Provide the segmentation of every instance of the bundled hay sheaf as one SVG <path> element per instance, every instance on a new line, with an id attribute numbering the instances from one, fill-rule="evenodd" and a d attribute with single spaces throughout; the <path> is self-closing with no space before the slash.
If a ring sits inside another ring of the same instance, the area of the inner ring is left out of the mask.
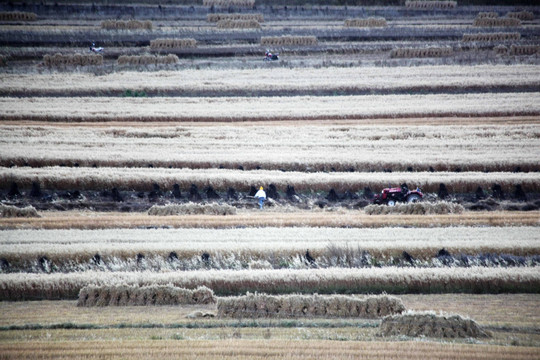
<path id="1" fill-rule="evenodd" d="M 345 27 L 385 27 L 387 26 L 387 22 L 385 18 L 379 17 L 369 17 L 371 18 L 363 19 L 349 19 L 345 20 Z"/>
<path id="2" fill-rule="evenodd" d="M 315 36 L 283 36 L 279 37 L 261 37 L 261 46 L 282 46 L 303 45 L 317 45 L 318 41 Z"/>
<path id="3" fill-rule="evenodd" d="M 168 285 L 156 285 L 139 287 L 135 285 L 127 285 L 105 286 L 88 285 L 82 288 L 79 293 L 77 306 L 83 306 L 87 307 L 96 306 L 123 306 L 176 305 L 205 304 L 212 304 L 217 301 L 212 290 L 204 286 L 192 290 Z"/>
<path id="4" fill-rule="evenodd" d="M 216 22 L 216 23 L 222 20 L 254 20 L 260 23 L 264 22 L 264 19 L 263 14 L 258 13 L 252 14 L 229 14 L 219 13 L 215 13 L 213 14 L 208 14 L 207 17 L 207 21 L 210 22 Z"/>
<path id="5" fill-rule="evenodd" d="M 516 27 L 521 26 L 521 20 L 514 18 L 476 18 L 473 23 L 473 26 L 480 27 Z"/>
<path id="6" fill-rule="evenodd" d="M 440 57 L 451 56 L 453 53 L 453 49 L 449 47 L 431 47 L 427 48 L 397 48 L 392 50 L 390 54 L 390 58 L 413 58 L 436 57 Z"/>
<path id="7" fill-rule="evenodd" d="M 540 52 L 540 46 L 536 45 L 512 45 L 509 50 L 509 54 L 512 55 L 532 55 L 536 54 Z"/>
<path id="8" fill-rule="evenodd" d="M 44 55 L 43 60 L 45 66 L 53 67 L 58 66 L 80 66 L 99 65 L 103 65 L 103 56 L 98 54 L 62 54 L 58 53 L 53 55 Z"/>
<path id="9" fill-rule="evenodd" d="M 187 48 L 193 48 L 197 46 L 197 40 L 190 38 L 184 38 L 182 39 L 156 39 L 150 41 L 150 47 L 153 49 L 166 49 Z"/>
<path id="10" fill-rule="evenodd" d="M 464 34 L 462 40 L 464 42 L 471 42 L 475 41 L 482 42 L 505 41 L 513 40 L 514 41 L 520 40 L 521 36 L 519 32 L 497 32 L 495 33 L 482 33 L 468 34 Z"/>
<path id="11" fill-rule="evenodd" d="M 508 18 L 512 18 L 517 19 L 524 21 L 529 21 L 534 20 L 534 15 L 532 12 L 526 11 L 522 11 L 518 12 L 509 12 L 507 15 Z"/>
<path id="12" fill-rule="evenodd" d="M 0 211 L 1 217 L 5 218 L 20 217 L 40 217 L 35 208 L 31 205 L 23 208 L 15 207 L 17 206 L 4 205 L 0 205 Z"/>
<path id="13" fill-rule="evenodd" d="M 474 320 L 464 318 L 459 315 L 437 315 L 431 312 L 406 312 L 408 313 L 397 315 L 393 315 L 383 318 L 379 331 L 379 336 L 398 336 L 421 337 L 419 336 L 442 338 L 485 338 L 491 336 L 479 326 Z"/>
<path id="14" fill-rule="evenodd" d="M 203 6 L 219 6 L 224 7 L 233 6 L 244 7 L 248 7 L 252 8 L 255 4 L 255 0 L 203 0 Z"/>
<path id="15" fill-rule="evenodd" d="M 224 29 L 247 29 L 251 28 L 260 29 L 261 27 L 260 23 L 256 20 L 219 20 L 217 23 L 217 28 Z"/>
<path id="16" fill-rule="evenodd" d="M 477 14 L 476 19 L 491 18 L 497 18 L 499 17 L 498 13 L 494 12 L 481 12 Z"/>
<path id="17" fill-rule="evenodd" d="M 169 54 L 165 56 L 143 55 L 123 55 L 119 57 L 117 61 L 119 65 L 160 65 L 175 64 L 179 62 L 179 57 L 173 54 Z"/>
<path id="18" fill-rule="evenodd" d="M 396 204 L 395 206 L 379 205 L 369 205 L 364 208 L 366 214 L 371 215 L 402 214 L 418 215 L 427 214 L 427 215 L 434 214 L 462 214 L 465 208 L 460 204 L 442 201 L 434 203 L 423 202 L 402 204 Z"/>
<path id="19" fill-rule="evenodd" d="M 27 12 L 0 12 L 0 21 L 34 21 L 37 19 L 37 15 L 35 13 Z"/>
<path id="20" fill-rule="evenodd" d="M 453 9 L 457 7 L 457 1 L 406 1 L 405 4 L 406 8 L 413 9 L 427 10 L 440 9 Z"/>
<path id="21" fill-rule="evenodd" d="M 137 20 L 130 20 L 126 21 L 120 20 L 106 20 L 101 22 L 101 28 L 108 30 L 136 30 L 140 29 L 147 30 L 152 30 L 153 25 L 150 20 L 141 21 Z"/>
<path id="22" fill-rule="evenodd" d="M 331 317 L 381 318 L 388 315 L 402 313 L 405 309 L 401 299 L 390 296 L 370 296 L 361 298 L 342 295 L 331 295 L 327 296 L 317 295 L 285 295 L 275 296 L 264 294 L 249 294 L 237 297 L 218 298 L 218 316 L 222 317 L 245 318 L 298 317 L 308 316 Z"/>
<path id="23" fill-rule="evenodd" d="M 155 205 L 150 208 L 148 212 L 149 215 L 163 216 L 178 215 L 236 215 L 236 208 L 227 204 L 209 203 L 211 204 L 199 204 L 190 202 L 185 204 L 172 204 L 161 206 Z"/>

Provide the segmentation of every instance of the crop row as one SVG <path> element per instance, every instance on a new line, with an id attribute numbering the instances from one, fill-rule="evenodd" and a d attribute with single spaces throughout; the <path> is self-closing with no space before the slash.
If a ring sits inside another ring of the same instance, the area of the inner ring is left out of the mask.
<path id="1" fill-rule="evenodd" d="M 322 88 L 339 93 L 346 92 L 384 91 L 389 93 L 403 91 L 449 91 L 453 89 L 463 91 L 473 88 L 485 90 L 492 90 L 502 86 L 520 87 L 521 86 L 540 87 L 540 71 L 538 66 L 530 65 L 515 65 L 510 67 L 505 65 L 455 66 L 444 66 L 392 67 L 316 68 L 276 68 L 268 69 L 263 72 L 258 69 L 231 70 L 225 71 L 209 69 L 174 71 L 110 73 L 96 78 L 93 74 L 75 73 L 23 74 L 3 74 L 2 94 L 35 95 L 75 96 L 81 91 L 105 94 L 123 93 L 126 89 L 143 90 L 150 95 L 177 91 L 179 94 L 198 93 L 229 94 L 240 91 L 253 91 L 266 87 L 270 83 L 273 90 L 280 93 L 292 91 L 313 92 Z M 181 46 L 194 43 L 194 39 L 156 39 L 155 46 Z M 486 34 L 467 34 L 472 37 L 484 36 Z M 499 37 L 502 33 L 494 33 Z"/>
<path id="2" fill-rule="evenodd" d="M 192 289 L 201 286 L 208 286 L 217 296 L 245 294 L 247 292 L 262 292 L 270 294 L 301 293 L 337 294 L 372 293 L 495 293 L 537 293 L 540 288 L 540 273 L 537 268 L 493 268 L 472 267 L 468 268 L 448 268 L 426 269 L 415 268 L 323 269 L 295 270 L 213 270 L 159 273 L 153 272 L 99 272 L 92 271 L 62 274 L 0 274 L 0 300 L 61 299 L 76 299 L 81 288 L 88 285 L 168 285 Z"/>
<path id="3" fill-rule="evenodd" d="M 169 98 L 158 97 L 134 99 L 130 98 L 90 97 L 58 98 L 12 98 L 6 97 L 0 98 L 0 120 L 24 120 L 58 122 L 133 121 L 142 122 L 171 121 L 209 121 L 230 122 L 247 121 L 356 119 L 466 116 L 476 117 L 485 116 L 504 116 L 535 115 L 540 113 L 539 93 L 524 93 L 409 95 L 377 95 L 332 97 L 328 96 L 271 97 Z"/>
<path id="4" fill-rule="evenodd" d="M 3 231 L 0 248 L 0 267 L 3 272 L 63 272 L 89 270 L 114 271 L 224 269 L 260 268 L 361 267 L 401 265 L 428 267 L 481 265 L 488 266 L 527 266 L 532 258 L 540 254 L 538 227 L 492 227 L 488 228 L 460 227 L 444 229 L 385 228 L 379 229 L 303 228 L 269 228 L 227 229 L 168 229 L 142 230 L 138 229 L 92 230 L 31 230 Z"/>
<path id="5" fill-rule="evenodd" d="M 252 170 L 256 169 L 317 172 L 315 171 L 377 171 L 540 171 L 539 128 L 535 125 L 492 126 L 374 126 L 352 124 L 342 125 L 296 125 L 293 132 L 290 125 L 262 125 L 254 126 L 219 126 L 219 135 L 211 128 L 204 126 L 111 127 L 106 129 L 90 127 L 72 127 L 0 126 L 0 166 L 26 166 L 39 167 L 59 165 L 89 167 L 128 167 L 221 168 Z"/>
<path id="6" fill-rule="evenodd" d="M 239 191 L 249 191 L 251 186 L 268 185 L 273 184 L 282 191 L 288 186 L 292 186 L 298 191 L 350 191 L 356 192 L 368 187 L 377 191 L 391 184 L 398 184 L 406 183 L 411 188 L 421 187 L 425 192 L 438 192 L 442 182 L 451 192 L 462 193 L 474 192 L 479 187 L 490 188 L 497 183 L 505 193 L 514 191 L 516 185 L 521 185 L 526 192 L 540 192 L 540 179 L 536 173 L 480 173 L 476 172 L 452 173 L 423 173 L 309 173 L 256 170 L 247 172 L 239 170 L 215 169 L 177 169 L 155 168 L 85 168 L 45 167 L 43 168 L 0 168 L 0 188 L 9 189 L 13 181 L 23 188 L 31 188 L 32 182 L 38 182 L 43 188 L 58 190 L 103 190 L 115 188 L 138 190 L 151 190 L 154 183 L 163 188 L 172 189 L 174 184 L 179 184 L 181 189 L 188 190 L 193 183 L 201 188 L 210 186 L 217 190 L 226 191 L 231 187 Z"/>

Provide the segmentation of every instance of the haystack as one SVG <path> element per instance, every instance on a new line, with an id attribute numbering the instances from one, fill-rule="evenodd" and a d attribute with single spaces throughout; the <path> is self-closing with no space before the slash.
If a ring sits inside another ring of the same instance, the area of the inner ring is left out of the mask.
<path id="1" fill-rule="evenodd" d="M 459 315 L 437 315 L 432 312 L 409 312 L 399 315 L 393 315 L 383 318 L 379 331 L 379 336 L 398 336 L 421 337 L 452 338 L 483 338 L 490 337 L 489 333 L 483 330 L 474 320 L 463 317 Z"/>
<path id="2" fill-rule="evenodd" d="M 341 295 L 287 295 L 275 296 L 264 294 L 248 294 L 244 296 L 222 298 L 218 298 L 218 316 L 222 317 L 245 318 L 264 318 L 281 317 L 285 318 L 308 317 L 329 317 L 379 318 L 387 315 L 400 313 L 405 310 L 401 299 L 385 295 L 381 296 L 358 297 Z"/>

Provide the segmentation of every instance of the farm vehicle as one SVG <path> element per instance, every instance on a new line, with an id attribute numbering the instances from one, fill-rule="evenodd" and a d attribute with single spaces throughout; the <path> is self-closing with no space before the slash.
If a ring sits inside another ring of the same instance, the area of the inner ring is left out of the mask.
<path id="1" fill-rule="evenodd" d="M 421 192 L 420 188 L 416 188 L 416 190 L 409 190 L 407 184 L 403 184 L 399 187 L 391 188 L 384 188 L 380 194 L 375 195 L 373 202 L 375 204 L 385 204 L 389 206 L 395 206 L 396 202 L 403 202 L 412 203 L 420 201 L 423 197 L 423 193 Z"/>

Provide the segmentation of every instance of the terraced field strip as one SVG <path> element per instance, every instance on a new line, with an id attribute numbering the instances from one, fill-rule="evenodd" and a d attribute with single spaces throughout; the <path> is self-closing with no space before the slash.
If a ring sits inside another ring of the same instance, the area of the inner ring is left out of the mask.
<path id="1" fill-rule="evenodd" d="M 431 359 L 448 359 L 456 356 L 462 359 L 478 359 L 482 358 L 511 360 L 516 359 L 537 359 L 538 353 L 537 348 L 527 347 L 518 347 L 430 343 L 418 342 L 363 342 L 284 340 L 240 340 L 228 339 L 226 340 L 197 341 L 191 340 L 166 340 L 154 341 L 150 340 L 112 341 L 79 341 L 48 342 L 42 341 L 29 343 L 16 341 L 12 342 L 0 342 L 0 351 L 9 358 L 23 358 L 39 352 L 42 359 L 54 359 L 72 357 L 91 357 L 105 355 L 109 359 L 141 359 L 152 358 L 158 353 L 161 359 L 216 359 L 266 359 L 266 360 L 287 358 L 304 359 L 424 359 L 427 353 Z"/>
<path id="2" fill-rule="evenodd" d="M 218 296 L 240 295 L 249 292 L 257 292 L 273 294 L 300 293 L 337 294 L 360 294 L 387 293 L 391 294 L 416 293 L 484 293 L 488 294 L 509 293 L 538 293 L 540 288 L 540 272 L 536 267 L 514 268 L 491 268 L 475 266 L 467 268 L 395 268 L 391 267 L 350 269 L 344 268 L 311 269 L 295 270 L 288 269 L 270 270 L 206 270 L 163 272 L 85 271 L 81 272 L 44 274 L 26 273 L 16 273 L 0 274 L 0 299 L 5 301 L 66 299 L 75 299 L 83 287 L 90 284 L 101 285 L 131 284 L 140 286 L 151 285 L 171 285 L 187 288 L 195 288 L 203 285 L 209 287 Z"/>
<path id="3" fill-rule="evenodd" d="M 84 265 L 90 263 L 95 254 L 99 254 L 101 261 L 117 262 L 121 259 L 135 259 L 139 253 L 148 258 L 155 256 L 167 258 L 173 251 L 178 259 L 197 258 L 206 251 L 211 257 L 232 256 L 238 259 L 269 259 L 273 257 L 303 255 L 308 248 L 312 257 L 332 257 L 360 255 L 365 250 L 373 257 L 399 258 L 405 250 L 414 258 L 431 259 L 443 248 L 453 254 L 508 254 L 523 256 L 540 254 L 540 232 L 538 227 L 508 227 L 394 228 L 364 229 L 324 228 L 280 228 L 266 227 L 267 228 L 221 229 L 124 229 L 102 230 L 5 230 L 0 233 L 0 255 L 4 261 L 8 261 L 11 267 L 34 261 L 45 255 L 53 263 L 79 264 L 81 271 Z"/>
<path id="4" fill-rule="evenodd" d="M 539 119 L 535 118 L 532 125 L 477 125 L 478 118 L 472 121 L 476 125 L 462 126 L 442 124 L 424 126 L 410 125 L 361 125 L 349 122 L 309 123 L 297 123 L 217 124 L 211 127 L 207 124 L 175 126 L 168 124 L 129 124 L 109 123 L 73 124 L 40 123 L 36 125 L 3 123 L 0 127 L 0 165 L 41 167 L 59 165 L 89 167 L 146 167 L 151 163 L 153 167 L 196 168 L 221 168 L 253 170 L 259 167 L 266 170 L 325 171 L 383 171 L 387 169 L 394 171 L 407 171 L 409 167 L 414 171 L 511 171 L 540 171 L 540 132 Z M 449 119 L 449 123 L 461 123 L 459 119 Z M 518 119 L 505 119 L 509 122 Z"/>
<path id="5" fill-rule="evenodd" d="M 220 96 L 255 94 L 263 94 L 272 91 L 275 95 L 338 94 L 372 93 L 382 92 L 386 93 L 405 92 L 409 94 L 416 92 L 493 92 L 501 88 L 508 89 L 514 88 L 519 90 L 540 88 L 540 70 L 538 66 L 530 65 L 518 65 L 512 66 L 494 65 L 462 66 L 450 65 L 445 66 L 393 67 L 316 68 L 275 68 L 262 71 L 258 69 L 224 71 L 207 69 L 195 70 L 144 72 L 117 72 L 97 77 L 92 74 L 76 73 L 30 74 L 5 74 L 0 92 L 0 96 L 54 96 L 67 97 L 90 96 L 120 96 L 125 95 L 126 90 L 143 91 L 148 95 L 199 96 L 211 95 Z"/>
<path id="6" fill-rule="evenodd" d="M 0 218 L 0 229 L 97 229 L 120 228 L 156 227 L 189 228 L 223 228 L 246 227 L 292 227 L 296 226 L 374 228 L 393 226 L 435 227 L 460 226 L 540 226 L 540 211 L 523 212 L 467 212 L 463 214 L 437 215 L 369 215 L 356 211 L 320 212 L 305 211 L 287 212 L 271 211 L 260 213 L 241 213 L 231 216 L 194 215 L 180 216 L 150 216 L 138 213 L 110 213 L 67 211 L 61 212 L 44 212 L 40 218 Z"/>
<path id="7" fill-rule="evenodd" d="M 474 124 L 474 117 L 487 116 L 540 115 L 540 92 L 524 93 L 405 95 L 375 95 L 330 97 L 326 96 L 266 97 L 173 98 L 167 97 L 142 98 L 80 97 L 71 98 L 35 97 L 20 98 L 8 97 L 0 97 L 0 120 L 26 120 L 55 122 L 122 121 L 150 122 L 157 121 L 219 121 L 223 122 L 284 120 L 365 119 L 386 117 L 397 118 L 472 116 L 470 123 Z"/>
<path id="8" fill-rule="evenodd" d="M 473 172 L 456 173 L 452 172 L 413 172 L 367 173 L 346 172 L 318 173 L 290 172 L 260 170 L 248 171 L 221 169 L 178 169 L 156 168 L 80 168 L 56 167 L 34 168 L 23 167 L 21 168 L 0 168 L 0 187 L 8 190 L 13 181 L 23 188 L 31 188 L 32 182 L 39 182 L 43 188 L 58 190 L 109 190 L 115 187 L 124 190 L 150 191 L 154 182 L 164 189 L 172 189 L 174 184 L 179 184 L 181 191 L 187 191 L 193 183 L 201 188 L 212 186 L 215 190 L 226 191 L 231 187 L 238 191 L 247 192 L 253 186 L 274 184 L 278 190 L 284 191 L 287 185 L 293 186 L 296 191 L 307 191 L 307 192 L 336 190 L 357 192 L 368 186 L 375 191 L 386 187 L 390 184 L 398 184 L 407 183 L 410 189 L 421 187 L 424 192 L 437 192 L 441 183 L 445 183 L 450 191 L 459 193 L 474 192 L 480 186 L 487 190 L 495 183 L 500 185 L 503 191 L 508 192 L 514 191 L 515 185 L 521 184 L 526 192 L 540 192 L 540 178 L 537 173 L 523 173 L 495 172 L 491 173 Z"/>

